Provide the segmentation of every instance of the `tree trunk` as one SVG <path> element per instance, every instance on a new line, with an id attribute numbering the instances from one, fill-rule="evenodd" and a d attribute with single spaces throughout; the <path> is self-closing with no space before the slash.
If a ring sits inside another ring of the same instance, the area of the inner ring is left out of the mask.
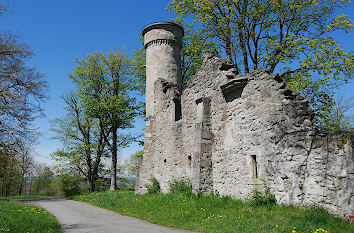
<path id="1" fill-rule="evenodd" d="M 1 196 L 4 196 L 4 181 L 2 181 L 1 184 Z"/>
<path id="2" fill-rule="evenodd" d="M 228 40 L 227 39 L 226 45 L 225 52 L 226 50 L 227 59 L 229 64 L 233 64 L 234 63 L 232 59 L 231 44 L 232 43 Z"/>
<path id="3" fill-rule="evenodd" d="M 23 190 L 24 182 L 24 178 L 22 176 L 20 185 L 19 190 L 19 194 L 21 197 Z"/>
<path id="4" fill-rule="evenodd" d="M 32 187 L 33 177 L 31 177 L 29 190 L 29 194 L 33 193 L 32 192 Z"/>
<path id="5" fill-rule="evenodd" d="M 87 175 L 89 191 L 90 193 L 94 191 L 93 189 L 92 174 L 92 164 L 91 157 L 91 153 L 90 151 L 86 153 L 87 165 Z"/>
<path id="6" fill-rule="evenodd" d="M 90 193 L 94 192 L 93 188 L 92 175 L 90 171 L 89 171 L 88 176 L 88 185 L 89 191 Z M 90 168 L 88 169 L 90 170 Z"/>
<path id="7" fill-rule="evenodd" d="M 111 173 L 111 182 L 110 191 L 112 191 L 116 190 L 117 186 L 116 180 L 117 168 L 117 155 L 112 154 L 112 158 Z"/>
<path id="8" fill-rule="evenodd" d="M 11 184 L 11 181 L 9 182 L 5 185 L 5 197 L 7 197 L 8 196 Z"/>
<path id="9" fill-rule="evenodd" d="M 100 175 L 98 175 L 101 158 L 104 150 L 105 144 L 104 146 L 104 141 L 103 132 L 102 134 L 103 129 L 101 128 L 100 136 L 99 137 L 99 142 L 97 146 L 97 149 L 96 158 L 93 164 L 92 173 L 92 187 L 93 191 L 96 191 L 96 183 L 99 176 Z M 101 123 L 100 126 L 100 127 L 102 127 Z"/>
<path id="10" fill-rule="evenodd" d="M 117 189 L 117 184 L 116 180 L 117 172 L 117 127 L 114 126 L 112 132 L 112 151 L 111 149 L 112 154 L 112 158 L 111 175 L 111 185 L 110 190 L 113 191 Z"/>
<path id="11" fill-rule="evenodd" d="M 41 179 L 40 181 L 41 178 L 39 178 L 38 181 L 38 183 L 36 191 L 37 192 L 36 195 L 38 195 L 40 191 L 41 181 L 40 183 Z"/>

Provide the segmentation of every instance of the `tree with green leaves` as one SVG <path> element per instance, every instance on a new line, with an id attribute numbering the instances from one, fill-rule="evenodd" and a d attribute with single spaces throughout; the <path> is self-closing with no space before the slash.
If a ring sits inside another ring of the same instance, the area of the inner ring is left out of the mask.
<path id="1" fill-rule="evenodd" d="M 15 152 L 9 148 L 9 149 L 4 150 L 0 150 L 0 164 L 1 162 L 0 171 L 0 176 L 1 192 L 1 196 L 16 195 L 17 193 L 11 191 L 15 188 L 17 192 L 17 190 L 16 186 L 18 185 L 20 177 L 19 166 L 19 162 L 15 155 Z"/>
<path id="2" fill-rule="evenodd" d="M 134 153 L 130 155 L 129 159 L 125 160 L 123 167 L 127 172 L 129 176 L 136 176 L 136 173 L 138 168 L 142 162 L 144 152 L 142 151 L 144 150 L 139 150 Z"/>
<path id="3" fill-rule="evenodd" d="M 32 156 L 32 151 L 30 145 L 25 143 L 24 141 L 16 141 L 16 143 L 13 143 L 4 147 L 0 150 L 0 179 L 1 195 L 22 195 L 26 192 L 26 188 L 28 188 L 28 184 L 27 179 L 31 176 L 35 163 Z"/>
<path id="4" fill-rule="evenodd" d="M 86 56 L 86 59 L 77 59 L 76 61 L 78 64 L 73 73 L 68 75 L 78 87 L 77 94 L 80 100 L 83 110 L 91 117 L 98 120 L 99 125 L 102 130 L 104 140 L 107 145 L 112 157 L 111 174 L 111 190 L 115 190 L 117 186 L 116 178 L 117 174 L 117 163 L 118 149 L 126 147 L 131 141 L 137 139 L 133 136 L 124 132 L 124 129 L 132 128 L 134 118 L 139 115 L 139 107 L 132 95 L 135 88 L 135 83 L 131 74 L 131 60 L 125 51 L 118 48 L 116 51 L 110 51 L 107 55 L 98 50 Z"/>
<path id="5" fill-rule="evenodd" d="M 67 112 L 67 116 L 61 119 L 57 118 L 51 122 L 51 130 L 57 133 L 56 139 L 58 139 L 63 142 L 64 148 L 56 151 L 51 156 L 63 165 L 63 166 L 70 167 L 86 178 L 89 192 L 94 192 L 97 180 L 101 177 L 99 174 L 103 166 L 102 162 L 106 156 L 105 146 L 106 144 L 103 138 L 103 131 L 100 127 L 97 120 L 87 115 L 87 114 L 80 106 L 79 98 L 73 93 L 68 93 L 62 97 L 66 105 L 65 109 Z"/>
<path id="6" fill-rule="evenodd" d="M 334 106 L 333 90 L 353 77 L 354 67 L 354 56 L 352 51 L 345 52 L 336 41 L 333 36 L 333 32 L 340 31 L 349 32 L 354 26 L 346 15 L 336 15 L 336 10 L 343 8 L 348 4 L 349 0 L 336 1 L 328 0 L 195 0 L 173 0 L 168 4 L 168 9 L 183 17 L 192 17 L 192 24 L 203 30 L 203 37 L 216 43 L 219 49 L 226 54 L 228 62 L 234 64 L 239 75 L 265 66 L 272 72 L 279 72 L 292 90 L 300 93 L 309 100 L 316 115 L 316 123 L 322 126 L 329 127 L 325 120 Z"/>
<path id="7" fill-rule="evenodd" d="M 324 119 L 329 127 L 329 128 L 335 130 L 333 131 L 348 130 L 354 127 L 354 115 L 353 113 L 349 114 L 350 110 L 354 108 L 354 98 L 345 99 L 341 96 L 337 98 L 336 97 L 335 102 L 327 118 Z"/>
<path id="8" fill-rule="evenodd" d="M 23 194 L 26 190 L 26 178 L 29 178 L 31 171 L 34 167 L 35 163 L 32 156 L 32 152 L 30 147 L 25 145 L 20 145 L 17 156 L 18 162 L 18 166 L 20 178 L 20 182 L 18 190 L 18 195 L 23 195 Z"/>
<path id="9" fill-rule="evenodd" d="M 55 195 L 54 191 L 51 186 L 55 178 L 55 176 L 51 168 L 43 164 L 36 164 L 35 168 L 35 172 L 36 178 L 33 182 L 31 188 L 31 195 Z"/>

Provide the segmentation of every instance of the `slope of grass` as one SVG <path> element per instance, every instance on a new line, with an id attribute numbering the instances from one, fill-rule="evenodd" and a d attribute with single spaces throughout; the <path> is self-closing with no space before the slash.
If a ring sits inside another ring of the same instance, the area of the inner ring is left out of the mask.
<path id="1" fill-rule="evenodd" d="M 228 197 L 220 197 L 211 195 L 207 195 L 199 197 L 183 193 L 177 194 L 160 194 L 134 195 L 133 191 L 117 191 L 113 192 L 92 193 L 92 194 L 76 196 L 74 200 L 87 202 L 97 206 L 118 212 L 122 214 L 135 217 L 146 220 L 153 223 L 178 228 L 201 232 L 253 232 L 289 232 L 293 233 L 298 232 L 304 233 L 311 232 L 338 232 L 342 233 L 349 232 L 354 232 L 354 226 L 349 221 L 334 217 L 322 209 L 313 207 L 311 208 L 302 208 L 278 205 L 274 205 L 253 207 L 248 203 Z"/>
<path id="2" fill-rule="evenodd" d="M 25 204 L 17 202 L 0 200 L 0 232 L 28 233 L 48 233 L 52 232 L 54 233 L 58 233 L 62 232 L 61 228 L 57 220 L 54 216 L 50 214 L 44 209 L 36 206 L 30 205 Z"/>

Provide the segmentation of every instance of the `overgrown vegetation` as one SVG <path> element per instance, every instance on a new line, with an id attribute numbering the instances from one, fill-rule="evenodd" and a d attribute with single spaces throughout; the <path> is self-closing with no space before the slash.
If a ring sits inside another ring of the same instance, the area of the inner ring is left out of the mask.
<path id="1" fill-rule="evenodd" d="M 268 206 L 276 204 L 276 200 L 275 196 L 269 193 L 269 191 L 262 192 L 256 189 L 254 189 L 251 196 L 248 200 L 250 204 L 250 205 L 255 206 L 265 205 Z"/>
<path id="2" fill-rule="evenodd" d="M 61 190 L 64 197 L 68 197 L 81 194 L 82 192 L 82 190 L 80 188 L 80 182 L 82 182 L 82 177 L 78 176 L 68 175 L 70 174 L 67 174 L 60 176 L 60 190 Z"/>
<path id="3" fill-rule="evenodd" d="M 52 215 L 48 213 L 45 209 L 34 206 L 16 202 L 0 200 L 0 232 L 7 232 L 24 233 L 28 232 L 43 233 L 58 233 L 62 232 L 61 228 L 56 218 Z"/>
<path id="4" fill-rule="evenodd" d="M 159 181 L 154 177 L 150 179 L 151 183 L 152 184 L 147 184 L 145 187 L 147 188 L 148 194 L 153 194 L 160 193 L 161 191 Z"/>
<path id="5" fill-rule="evenodd" d="M 261 205 L 270 207 L 275 204 L 276 204 L 276 200 L 275 195 L 270 192 L 270 187 L 269 187 L 264 179 L 261 179 L 263 183 L 263 188 L 264 192 L 261 191 L 257 189 L 254 189 L 251 194 L 250 198 L 247 199 L 251 206 L 259 206 Z"/>
<path id="6" fill-rule="evenodd" d="M 170 193 L 174 193 L 176 194 L 181 193 L 185 193 L 189 195 L 191 195 L 193 194 L 192 189 L 192 184 L 190 180 L 188 179 L 178 179 L 180 180 L 173 179 L 169 184 L 169 189 Z"/>
<path id="7" fill-rule="evenodd" d="M 303 208 L 279 205 L 272 205 L 270 209 L 267 205 L 252 205 L 252 203 L 233 199 L 230 197 L 223 197 L 212 195 L 189 195 L 183 192 L 176 192 L 168 194 L 159 193 L 144 195 L 134 195 L 134 191 L 125 191 L 121 191 L 94 193 L 86 195 L 75 196 L 74 200 L 87 202 L 100 207 L 115 211 L 121 214 L 135 217 L 146 220 L 153 223 L 172 227 L 201 232 L 233 232 L 251 233 L 258 232 L 291 232 L 312 233 L 319 229 L 325 229 L 322 231 L 348 233 L 354 232 L 354 225 L 348 221 L 340 218 L 335 217 L 322 208 L 314 207 Z"/>

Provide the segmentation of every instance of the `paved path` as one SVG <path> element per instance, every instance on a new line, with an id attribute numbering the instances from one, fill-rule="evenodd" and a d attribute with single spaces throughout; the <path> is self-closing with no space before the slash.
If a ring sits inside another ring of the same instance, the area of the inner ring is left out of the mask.
<path id="1" fill-rule="evenodd" d="M 54 215 L 55 215 L 62 226 L 64 232 L 71 233 L 144 233 L 187 233 L 188 231 L 179 230 L 160 226 L 143 221 L 132 217 L 124 216 L 114 212 L 90 205 L 86 203 L 62 199 L 45 199 L 41 200 L 31 200 L 31 203 L 42 207 L 46 209 Z"/>

